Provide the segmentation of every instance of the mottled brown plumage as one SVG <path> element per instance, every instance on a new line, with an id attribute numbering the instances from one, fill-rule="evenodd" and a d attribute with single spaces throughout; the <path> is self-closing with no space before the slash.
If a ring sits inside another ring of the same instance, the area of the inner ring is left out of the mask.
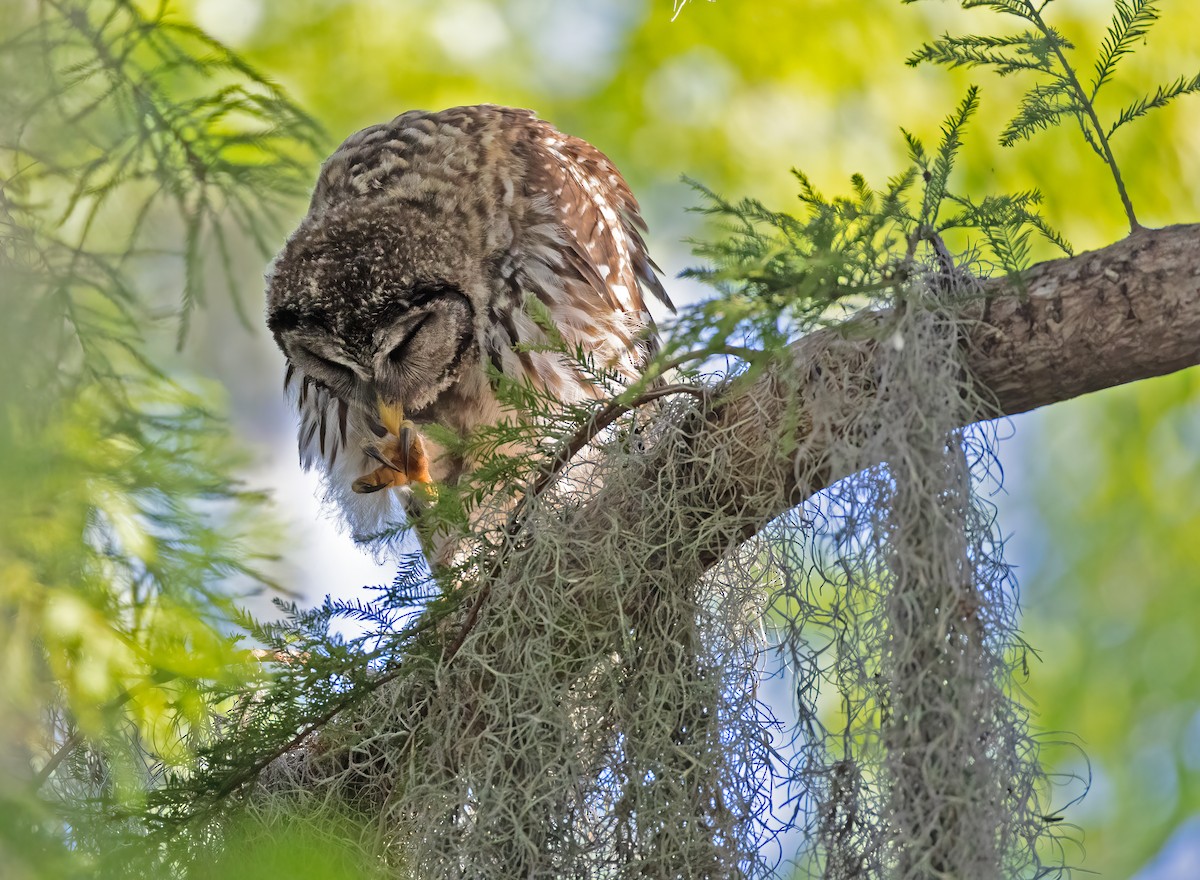
<path id="1" fill-rule="evenodd" d="M 481 104 L 433 113 L 414 111 L 352 135 L 324 164 L 308 214 L 273 264 L 267 295 L 268 324 L 288 360 L 287 384 L 299 403 L 301 461 L 323 466 L 332 498 L 340 503 L 360 536 L 381 529 L 395 516 L 395 493 L 374 490 L 416 482 L 456 480 L 471 464 L 454 458 L 422 435 L 421 426 L 435 423 L 462 435 L 503 417 L 486 372 L 488 363 L 510 378 L 526 380 L 567 402 L 594 395 L 596 390 L 570 357 L 536 348 L 549 340 L 530 314 L 530 301 L 540 301 L 569 348 L 581 347 L 596 361 L 634 379 L 652 346 L 643 288 L 670 306 L 640 233 L 645 228 L 636 201 L 612 163 L 589 143 L 561 133 L 528 111 Z"/>

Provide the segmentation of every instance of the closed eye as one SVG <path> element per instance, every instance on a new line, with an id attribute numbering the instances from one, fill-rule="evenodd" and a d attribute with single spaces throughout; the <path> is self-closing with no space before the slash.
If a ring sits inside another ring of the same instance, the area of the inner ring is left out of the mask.
<path id="1" fill-rule="evenodd" d="M 405 335 L 399 343 L 393 347 L 388 356 L 389 360 L 398 367 L 402 367 L 404 362 L 410 354 L 410 350 L 419 332 L 433 317 L 433 312 L 426 312 L 408 329 Z"/>
<path id="2" fill-rule="evenodd" d="M 290 357 L 305 375 L 330 389 L 338 397 L 349 397 L 357 382 L 357 377 L 354 371 L 347 366 L 324 357 L 301 345 L 293 344 L 289 348 Z"/>

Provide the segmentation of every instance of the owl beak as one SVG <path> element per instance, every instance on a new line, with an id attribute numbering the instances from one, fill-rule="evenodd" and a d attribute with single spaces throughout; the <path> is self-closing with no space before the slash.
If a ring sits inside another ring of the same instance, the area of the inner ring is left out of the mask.
<path id="1" fill-rule="evenodd" d="M 393 404 L 385 402 L 382 398 L 377 398 L 377 405 L 380 418 L 382 424 L 389 434 L 397 437 L 400 433 L 402 424 L 404 420 L 404 413 L 402 405 L 398 403 Z"/>

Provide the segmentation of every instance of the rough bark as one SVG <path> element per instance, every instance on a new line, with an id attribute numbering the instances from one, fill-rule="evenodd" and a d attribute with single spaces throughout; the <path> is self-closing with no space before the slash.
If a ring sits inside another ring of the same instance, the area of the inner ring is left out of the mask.
<path id="1" fill-rule="evenodd" d="M 993 279 L 985 285 L 986 296 L 963 304 L 967 364 L 982 404 L 976 420 L 1009 416 L 1125 383 L 1166 374 L 1200 363 L 1200 223 L 1141 231 L 1100 250 L 1037 265 L 1024 274 L 1024 294 L 1017 296 L 1007 279 Z M 845 474 L 837 472 L 831 445 L 858 442 L 851 434 L 835 431 L 814 432 L 812 423 L 801 417 L 794 438 L 798 448 L 789 462 L 757 460 L 748 451 L 769 449 L 787 414 L 817 406 L 822 382 L 871 393 L 873 346 L 834 330 L 817 332 L 792 344 L 791 361 L 812 373 L 812 383 L 795 402 L 789 385 L 768 374 L 731 395 L 707 424 L 696 427 L 694 461 L 713 462 L 715 466 L 657 481 L 705 490 L 710 509 L 738 515 L 738 529 L 710 535 L 698 555 L 687 559 L 702 570 L 779 514 Z M 611 522 L 638 522 L 654 516 L 654 511 L 605 507 L 593 512 Z M 771 480 L 784 487 L 772 509 L 751 509 L 750 498 L 760 502 Z M 657 473 L 658 463 L 651 460 L 648 473 Z"/>
<path id="2" fill-rule="evenodd" d="M 1106 388 L 1183 369 L 1200 362 L 1200 223 L 1138 232 L 1104 249 L 1036 266 L 1026 274 L 1027 302 L 1009 296 L 995 300 L 986 320 L 977 308 L 980 323 L 971 328 L 970 366 L 978 385 L 996 400 L 998 412 L 980 416 L 1016 414 Z"/>

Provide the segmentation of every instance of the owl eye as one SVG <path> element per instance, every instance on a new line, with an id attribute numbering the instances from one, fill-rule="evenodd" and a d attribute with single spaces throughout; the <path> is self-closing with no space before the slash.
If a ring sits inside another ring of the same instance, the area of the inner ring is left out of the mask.
<path id="1" fill-rule="evenodd" d="M 408 327 L 400 342 L 392 348 L 388 355 L 389 362 L 399 367 L 412 352 L 418 335 L 422 328 L 427 325 L 434 316 L 432 312 L 426 312 Z"/>
<path id="2" fill-rule="evenodd" d="M 400 313 L 380 336 L 373 373 L 376 383 L 391 398 L 401 400 L 414 411 L 426 406 L 458 379 L 473 338 L 473 309 L 469 300 L 454 286 L 444 284 L 419 286 L 402 300 Z"/>
<path id="3" fill-rule="evenodd" d="M 289 345 L 289 355 L 304 374 L 329 388 L 336 396 L 344 398 L 349 396 L 354 389 L 357 381 L 354 371 L 344 364 L 335 362 L 315 353 L 303 345 Z"/>

